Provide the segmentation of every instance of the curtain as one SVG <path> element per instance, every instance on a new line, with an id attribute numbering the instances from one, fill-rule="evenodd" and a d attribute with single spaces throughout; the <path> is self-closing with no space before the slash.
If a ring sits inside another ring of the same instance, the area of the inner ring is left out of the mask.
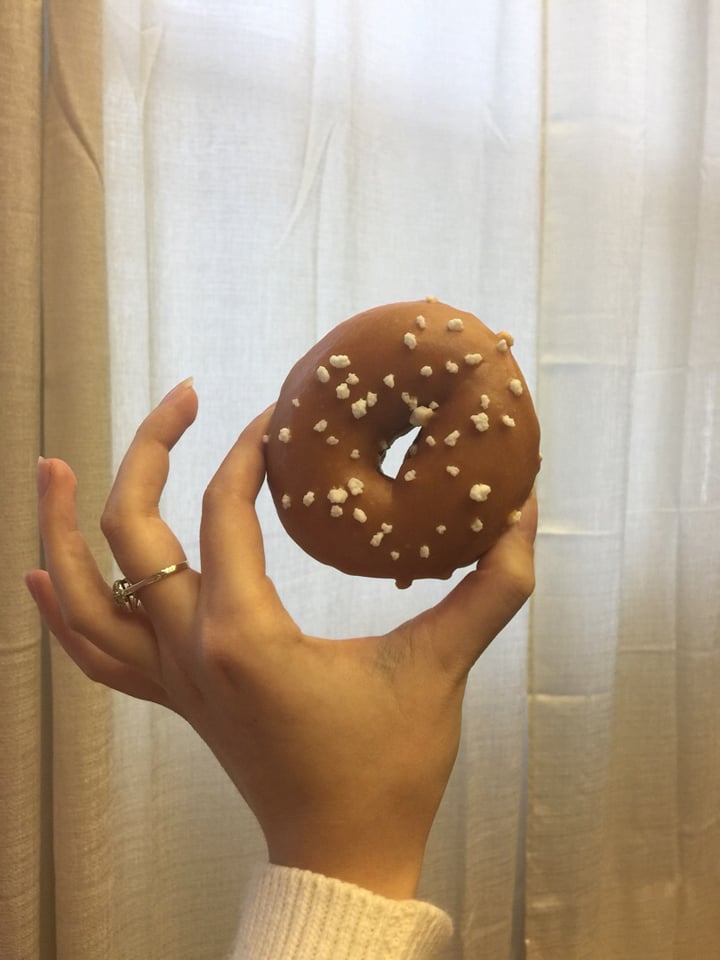
<path id="1" fill-rule="evenodd" d="M 230 947 L 242 886 L 264 847 L 256 825 L 206 749 L 176 716 L 94 687 L 41 633 L 20 576 L 39 561 L 32 478 L 37 453 L 65 457 L 79 473 L 82 528 L 112 579 L 96 522 L 111 476 L 140 418 L 172 384 L 192 373 L 201 403 L 198 421 L 175 450 L 163 509 L 196 563 L 201 492 L 241 426 L 274 398 L 292 362 L 335 323 L 370 305 L 434 294 L 515 335 L 518 358 L 534 393 L 543 430 L 537 589 L 533 601 L 484 655 L 469 678 L 459 758 L 430 839 L 420 893 L 451 912 L 457 933 L 446 959 L 688 960 L 712 955 L 720 938 L 720 353 L 720 11 L 715 0 L 591 4 L 566 0 L 450 0 L 444 4 L 279 0 L 269 3 L 180 0 L 52 0 L 46 4 L 47 70 L 43 92 L 43 4 L 16 1 L 0 12 L 0 287 L 3 460 L 0 675 L 0 955 L 25 960 L 215 959 Z M 265 494 L 260 501 L 269 568 L 292 615 L 309 631 L 336 637 L 384 629 L 442 596 L 449 586 L 423 582 L 402 593 L 381 582 L 353 580 L 314 563 L 288 541 Z"/>

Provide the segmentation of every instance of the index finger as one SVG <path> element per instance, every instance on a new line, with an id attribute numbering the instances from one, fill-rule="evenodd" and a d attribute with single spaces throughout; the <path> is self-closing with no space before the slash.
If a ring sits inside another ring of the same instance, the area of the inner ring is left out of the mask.
<path id="1" fill-rule="evenodd" d="M 205 493 L 200 531 L 200 544 L 203 596 L 214 610 L 238 607 L 247 610 L 249 604 L 257 603 L 260 595 L 269 585 L 266 575 L 264 546 L 262 532 L 255 508 L 255 502 L 265 477 L 264 438 L 272 410 L 270 406 L 244 429 L 216 472 Z"/>

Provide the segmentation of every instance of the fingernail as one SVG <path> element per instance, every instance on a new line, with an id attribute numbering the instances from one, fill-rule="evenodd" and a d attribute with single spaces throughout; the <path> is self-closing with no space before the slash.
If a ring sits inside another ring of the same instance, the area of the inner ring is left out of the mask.
<path id="1" fill-rule="evenodd" d="M 161 404 L 169 401 L 193 385 L 194 379 L 192 376 L 187 378 L 169 391 L 161 401 Z"/>
<path id="2" fill-rule="evenodd" d="M 37 462 L 36 479 L 38 496 L 42 497 L 48 488 L 51 477 L 51 471 L 49 462 L 44 457 L 40 456 Z"/>

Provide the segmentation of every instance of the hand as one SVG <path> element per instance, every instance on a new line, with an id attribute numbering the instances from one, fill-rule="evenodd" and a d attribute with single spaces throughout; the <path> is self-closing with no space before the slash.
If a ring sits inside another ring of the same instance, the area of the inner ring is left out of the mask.
<path id="1" fill-rule="evenodd" d="M 128 694 L 156 702 L 181 714 L 208 744 L 256 816 L 264 832 L 272 862 L 317 871 L 399 899 L 414 896 L 428 834 L 456 757 L 460 731 L 462 698 L 469 668 L 532 593 L 536 505 L 531 497 L 520 520 L 442 602 L 384 635 L 332 641 L 304 634 L 285 609 L 266 573 L 262 534 L 253 504 L 264 479 L 263 435 L 269 416 L 268 410 L 245 429 L 212 480 L 203 501 L 200 541 L 202 573 L 186 569 L 142 590 L 139 610 L 119 609 L 76 526 L 74 474 L 62 460 L 41 460 L 38 470 L 39 516 L 48 569 L 30 572 L 25 579 L 48 626 L 71 657 L 91 679 Z M 185 557 L 182 546 L 159 515 L 158 503 L 169 471 L 169 451 L 196 417 L 198 397 L 189 385 L 181 384 L 143 421 L 123 461 L 102 517 L 102 528 L 122 571 L 133 582 Z"/>

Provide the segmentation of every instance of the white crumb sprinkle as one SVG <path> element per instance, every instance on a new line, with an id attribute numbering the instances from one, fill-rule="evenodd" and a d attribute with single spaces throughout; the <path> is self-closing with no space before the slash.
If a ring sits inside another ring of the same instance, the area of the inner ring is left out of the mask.
<path id="1" fill-rule="evenodd" d="M 416 318 L 416 324 L 419 329 L 426 329 L 426 320 L 424 316 L 418 315 Z"/>
<path id="2" fill-rule="evenodd" d="M 458 430 L 454 430 L 449 434 L 445 437 L 443 442 L 447 445 L 453 447 L 456 445 L 457 441 L 460 436 L 460 432 Z"/>
<path id="3" fill-rule="evenodd" d="M 364 487 L 363 481 L 354 477 L 352 477 L 348 480 L 347 485 L 348 489 L 353 496 L 357 496 L 363 493 Z"/>
<path id="4" fill-rule="evenodd" d="M 522 395 L 523 391 L 523 387 L 521 382 L 518 378 L 514 378 L 509 381 L 508 386 L 509 390 L 516 396 Z"/>
<path id="5" fill-rule="evenodd" d="M 472 366 L 476 366 L 481 363 L 483 358 L 481 354 L 477 353 L 473 354 L 469 354 L 465 355 L 464 360 L 467 365 Z"/>
<path id="6" fill-rule="evenodd" d="M 458 372 L 459 368 L 458 364 L 453 361 L 449 360 L 445 363 L 445 368 L 450 374 L 455 374 Z"/>
<path id="7" fill-rule="evenodd" d="M 436 303 L 438 302 L 438 298 L 436 296 L 432 295 L 428 295 L 425 297 L 425 301 L 429 303 Z"/>
<path id="8" fill-rule="evenodd" d="M 381 529 L 384 534 L 389 534 L 391 533 L 393 528 L 391 524 L 386 523 L 382 523 L 381 525 Z"/>
<path id="9" fill-rule="evenodd" d="M 350 458 L 352 459 L 356 459 L 356 460 L 360 458 L 360 453 L 358 449 L 353 449 L 350 454 Z"/>
<path id="10" fill-rule="evenodd" d="M 351 407 L 353 415 L 356 419 L 359 419 L 367 414 L 367 401 L 364 399 L 359 399 L 353 403 Z"/>
<path id="11" fill-rule="evenodd" d="M 326 367 L 322 366 L 319 366 L 316 371 L 316 375 L 318 380 L 322 383 L 326 383 L 330 380 L 330 375 Z"/>
<path id="12" fill-rule="evenodd" d="M 348 499 L 348 492 L 342 487 L 330 488 L 326 498 L 332 503 L 337 504 L 342 504 Z"/>
<path id="13" fill-rule="evenodd" d="M 487 413 L 482 412 L 471 416 L 471 420 L 474 424 L 477 430 L 484 433 L 489 427 L 489 419 Z"/>
<path id="14" fill-rule="evenodd" d="M 383 383 L 390 388 L 394 388 L 395 384 L 395 379 L 393 374 L 387 374 L 383 379 Z"/>
<path id="15" fill-rule="evenodd" d="M 502 353 L 507 352 L 508 348 L 508 343 L 505 338 L 501 338 L 497 343 L 497 350 Z"/>
<path id="16" fill-rule="evenodd" d="M 330 436 L 326 438 L 326 444 L 332 446 L 339 444 L 339 439 L 334 436 Z"/>
<path id="17" fill-rule="evenodd" d="M 291 498 L 288 494 L 284 494 L 281 499 L 281 502 L 284 509 L 290 508 L 292 502 Z"/>
<path id="18" fill-rule="evenodd" d="M 504 424 L 509 427 L 515 427 L 515 421 L 510 415 L 504 414 L 501 419 Z"/>
<path id="19" fill-rule="evenodd" d="M 429 377 L 433 374 L 432 368 L 428 365 L 424 365 L 420 370 L 420 374 L 425 377 Z"/>
<path id="20" fill-rule="evenodd" d="M 513 336 L 509 333 L 504 330 L 497 335 L 505 341 L 506 345 L 506 349 L 513 346 L 515 341 Z"/>
<path id="21" fill-rule="evenodd" d="M 412 411 L 409 420 L 412 426 L 423 426 L 427 424 L 434 414 L 430 408 L 425 406 L 417 406 Z"/>
<path id="22" fill-rule="evenodd" d="M 381 543 L 383 539 L 384 535 L 382 532 L 376 532 L 370 540 L 370 544 L 374 547 L 378 547 Z"/>
<path id="23" fill-rule="evenodd" d="M 336 388 L 336 395 L 338 399 L 348 399 L 350 395 L 350 391 L 349 387 L 347 383 L 340 383 Z"/>
<path id="24" fill-rule="evenodd" d="M 390 555 L 393 560 L 396 561 L 399 559 L 400 555 L 401 554 L 397 551 L 391 551 Z"/>
<path id="25" fill-rule="evenodd" d="M 314 424 L 313 430 L 317 432 L 323 432 L 327 429 L 328 423 L 324 418 Z"/>
<path id="26" fill-rule="evenodd" d="M 490 399 L 488 395 L 482 394 L 480 399 L 481 403 L 482 410 L 488 410 L 490 403 Z"/>
<path id="27" fill-rule="evenodd" d="M 434 410 L 438 409 L 439 405 L 436 401 L 432 401 L 429 405 L 430 409 L 434 411 Z"/>
<path id="28" fill-rule="evenodd" d="M 435 528 L 437 533 L 441 535 L 445 533 L 447 529 L 446 525 L 442 524 L 440 524 Z"/>
<path id="29" fill-rule="evenodd" d="M 451 465 L 446 466 L 447 473 L 454 477 L 458 476 L 460 470 L 457 466 Z"/>
<path id="30" fill-rule="evenodd" d="M 344 368 L 350 366 L 350 358 L 346 355 L 333 355 L 328 359 L 331 365 L 336 368 Z"/>
<path id="31" fill-rule="evenodd" d="M 405 404 L 409 406 L 411 410 L 414 410 L 418 405 L 417 397 L 411 396 L 407 391 L 401 392 L 401 398 Z"/>
<path id="32" fill-rule="evenodd" d="M 418 449 L 418 445 L 413 443 L 408 450 L 406 455 L 409 459 L 417 455 Z"/>
<path id="33" fill-rule="evenodd" d="M 470 499 L 479 502 L 485 502 L 491 492 L 491 487 L 486 484 L 474 484 L 471 488 L 469 493 Z"/>
<path id="34" fill-rule="evenodd" d="M 262 438 L 263 445 L 264 444 L 268 444 L 270 439 L 270 438 L 269 434 L 264 434 Z"/>
<path id="35" fill-rule="evenodd" d="M 353 518 L 357 521 L 364 524 L 367 520 L 367 515 L 363 510 L 359 508 L 355 508 L 353 511 Z"/>
<path id="36" fill-rule="evenodd" d="M 477 533 L 483 529 L 483 522 L 479 518 L 475 518 L 470 525 L 470 529 Z"/>
<path id="37" fill-rule="evenodd" d="M 389 445 L 387 441 L 383 439 L 384 440 L 380 440 L 378 445 L 380 450 L 384 452 L 388 450 L 389 449 Z"/>
<path id="38" fill-rule="evenodd" d="M 412 332 L 408 332 L 404 334 L 403 340 L 404 344 L 410 349 L 415 349 L 417 342 L 416 336 Z"/>
<path id="39" fill-rule="evenodd" d="M 330 512 L 331 517 L 336 518 L 340 518 L 343 514 L 343 508 L 336 504 L 331 507 Z"/>
<path id="40" fill-rule="evenodd" d="M 291 438 L 291 431 L 289 427 L 284 427 L 279 430 L 278 438 L 281 442 L 286 443 L 290 442 Z"/>
<path id="41" fill-rule="evenodd" d="M 359 384 L 359 378 L 356 374 L 351 372 L 346 378 L 346 383 L 353 386 Z"/>
<path id="42" fill-rule="evenodd" d="M 419 554 L 421 558 L 428 558 L 430 554 L 429 546 L 425 545 L 420 547 Z"/>
<path id="43" fill-rule="evenodd" d="M 416 479 L 416 470 L 408 470 L 404 475 L 404 480 L 409 482 Z"/>
<path id="44" fill-rule="evenodd" d="M 303 498 L 303 503 L 307 508 L 314 503 L 315 499 L 315 495 L 313 491 L 308 491 Z"/>
<path id="45" fill-rule="evenodd" d="M 293 398 L 291 401 L 292 405 L 297 408 L 300 406 L 300 400 L 297 398 Z"/>
<path id="46" fill-rule="evenodd" d="M 377 394 L 373 392 L 368 392 L 366 397 L 367 407 L 373 407 L 377 402 Z"/>
<path id="47" fill-rule="evenodd" d="M 436 441 L 434 437 L 432 435 L 428 435 L 425 439 L 425 441 L 428 446 L 433 447 L 436 445 Z"/>
<path id="48" fill-rule="evenodd" d="M 447 324 L 447 329 L 450 331 L 463 331 L 464 327 L 462 319 L 458 317 L 450 319 Z"/>
<path id="49" fill-rule="evenodd" d="M 521 519 L 522 515 L 522 511 L 518 510 L 514 510 L 509 514 L 508 519 L 508 524 L 513 525 L 517 524 Z"/>

